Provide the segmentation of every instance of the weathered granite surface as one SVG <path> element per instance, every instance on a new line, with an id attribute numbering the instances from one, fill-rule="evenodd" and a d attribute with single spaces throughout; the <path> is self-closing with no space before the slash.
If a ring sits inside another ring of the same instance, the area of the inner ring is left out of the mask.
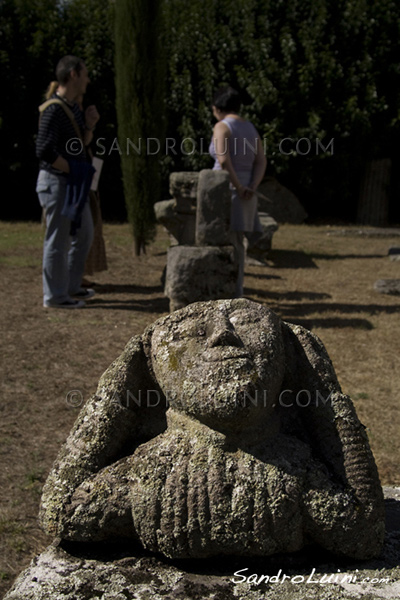
<path id="1" fill-rule="evenodd" d="M 195 172 L 176 172 L 170 174 L 170 192 L 173 198 L 155 203 L 154 208 L 157 221 L 163 225 L 168 231 L 170 235 L 172 245 L 179 244 L 195 244 L 196 205 L 197 185 L 198 183 L 199 173 Z"/>
<path id="2" fill-rule="evenodd" d="M 166 200 L 155 203 L 154 208 L 157 221 L 165 227 L 170 235 L 170 239 L 171 245 L 184 244 L 193 244 L 195 239 L 195 211 L 193 214 L 181 213 L 177 212 L 177 203 L 175 199 Z"/>
<path id="3" fill-rule="evenodd" d="M 191 303 L 206 299 L 210 300 L 234 297 L 238 268 L 234 258 L 233 247 L 229 246 L 216 247 L 210 246 L 176 246 L 168 249 L 167 260 L 166 280 L 164 292 L 170 301 L 170 310 L 174 311 Z"/>
<path id="4" fill-rule="evenodd" d="M 231 192 L 229 186 L 230 179 L 228 173 L 224 171 L 206 169 L 200 171 L 197 190 L 196 229 L 196 245 L 201 246 L 222 246 L 231 245 L 230 230 Z"/>
<path id="5" fill-rule="evenodd" d="M 199 173 L 193 171 L 189 172 L 174 172 L 170 174 L 169 185 L 169 190 L 172 196 L 176 199 L 179 212 L 190 212 L 196 203 L 197 189 Z"/>
<path id="6" fill-rule="evenodd" d="M 247 299 L 196 303 L 156 321 L 141 337 L 132 338 L 124 352 L 102 376 L 95 396 L 85 405 L 44 486 L 40 515 L 42 526 L 49 534 L 73 541 L 90 542 L 124 537 L 140 542 L 144 548 L 171 558 L 199 558 L 222 555 L 259 556 L 298 551 L 312 542 L 338 555 L 367 559 L 379 555 L 384 537 L 383 498 L 376 467 L 363 426 L 359 421 L 350 399 L 341 392 L 332 364 L 320 340 L 306 329 L 282 322 L 271 310 Z"/>
<path id="7" fill-rule="evenodd" d="M 33 560 L 31 564 L 18 578 L 3 600 L 91 600 L 95 598 L 107 600 L 249 600 L 397 600 L 400 594 L 400 489 L 385 488 L 387 529 L 383 551 L 378 558 L 365 561 L 339 560 L 326 553 L 311 548 L 289 555 L 278 555 L 266 558 L 246 559 L 235 557 L 220 557 L 216 560 L 178 561 L 173 562 L 151 555 L 134 545 L 111 544 L 103 545 L 68 544 L 56 542 Z"/>
<path id="8" fill-rule="evenodd" d="M 279 227 L 275 219 L 268 214 L 259 212 L 259 217 L 263 230 L 262 236 L 257 240 L 255 244 L 250 244 L 247 250 L 247 257 L 258 260 L 262 260 L 266 258 L 272 246 L 272 242 L 273 234 L 277 231 Z"/>
<path id="9" fill-rule="evenodd" d="M 56 537 L 55 543 L 39 556 L 17 581 L 5 599 L 49 600 L 136 599 L 209 599 L 239 598 L 245 600 L 285 598 L 394 598 L 399 594 L 400 523 L 398 489 L 387 493 L 386 508 L 387 529 L 385 538 L 385 507 L 376 467 L 364 429 L 349 398 L 342 393 L 330 360 L 320 339 L 306 329 L 283 322 L 266 307 L 244 299 L 196 303 L 156 321 L 142 335 L 132 338 L 121 355 L 102 376 L 95 395 L 85 404 L 45 483 L 39 517 L 44 530 Z"/>
<path id="10" fill-rule="evenodd" d="M 226 264 L 228 254 L 220 251 L 227 247 L 233 247 L 230 229 L 231 195 L 229 174 L 225 171 L 206 169 L 199 172 L 183 172 L 170 174 L 170 192 L 175 196 L 172 200 L 155 203 L 155 210 L 157 221 L 165 226 L 169 233 L 172 246 L 181 245 L 186 249 L 168 255 L 168 263 L 162 280 L 165 294 L 169 298 L 171 310 L 178 309 L 192 302 L 234 297 L 237 287 L 232 284 L 232 271 L 238 273 L 239 264 L 231 264 L 230 258 Z M 249 242 L 248 253 L 249 260 L 264 261 L 271 247 L 273 235 L 278 228 L 276 220 L 268 213 L 273 203 L 261 195 L 258 200 L 268 204 L 260 214 L 260 220 L 263 227 L 263 233 L 246 234 Z M 279 190 L 276 200 L 280 205 L 286 202 L 291 208 L 291 214 L 299 214 L 299 208 L 294 201 L 290 192 L 276 183 L 273 187 Z M 197 251 L 193 246 L 211 248 L 210 252 Z M 213 256 L 216 262 L 213 266 Z"/>
<path id="11" fill-rule="evenodd" d="M 390 247 L 388 253 L 391 261 L 399 261 L 400 259 L 400 247 L 398 246 L 394 246 Z"/>
<path id="12" fill-rule="evenodd" d="M 384 294 L 395 295 L 400 295 L 400 279 L 382 279 L 376 281 L 374 285 L 375 290 L 380 293 Z"/>

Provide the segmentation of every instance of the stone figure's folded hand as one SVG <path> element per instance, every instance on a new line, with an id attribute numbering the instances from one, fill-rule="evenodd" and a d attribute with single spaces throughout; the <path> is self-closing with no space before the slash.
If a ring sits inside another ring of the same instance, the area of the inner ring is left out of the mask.
<path id="1" fill-rule="evenodd" d="M 321 341 L 306 329 L 285 323 L 266 307 L 244 299 L 194 303 L 155 322 L 139 337 L 133 338 L 122 355 L 101 378 L 96 395 L 86 404 L 45 485 L 41 505 L 41 520 L 45 530 L 71 540 L 90 541 L 126 537 L 140 542 L 146 549 L 174 558 L 195 558 L 222 555 L 259 556 L 298 550 L 312 542 L 340 555 L 364 559 L 380 554 L 384 533 L 383 496 L 375 464 L 364 429 L 349 398 L 342 393 L 331 362 Z M 306 390 L 309 403 L 297 403 L 299 392 Z M 148 391 L 155 393 L 159 402 L 148 404 Z"/>

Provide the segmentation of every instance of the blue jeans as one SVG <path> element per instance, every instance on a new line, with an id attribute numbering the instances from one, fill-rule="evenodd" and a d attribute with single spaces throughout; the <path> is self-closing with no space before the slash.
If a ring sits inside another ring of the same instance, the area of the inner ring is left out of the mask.
<path id="1" fill-rule="evenodd" d="M 93 238 L 93 223 L 89 203 L 85 205 L 82 215 L 81 226 L 73 238 L 70 234 L 71 221 L 61 214 L 65 198 L 67 182 L 66 177 L 40 170 L 36 188 L 41 206 L 45 209 L 46 223 L 46 230 L 43 253 L 43 283 L 44 305 L 55 305 L 70 299 L 80 289 L 85 263 Z"/>

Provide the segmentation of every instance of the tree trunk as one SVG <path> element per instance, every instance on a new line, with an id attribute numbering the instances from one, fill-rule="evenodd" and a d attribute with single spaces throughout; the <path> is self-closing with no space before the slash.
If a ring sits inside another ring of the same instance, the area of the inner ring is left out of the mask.
<path id="1" fill-rule="evenodd" d="M 390 189 L 391 167 L 391 161 L 388 157 L 383 159 L 377 159 L 369 161 L 366 165 L 363 180 L 361 184 L 357 216 L 357 223 L 374 226 L 383 226 L 387 225 L 388 219 Z"/>
<path id="2" fill-rule="evenodd" d="M 160 160 L 162 154 L 148 151 L 148 140 L 157 139 L 159 143 L 159 148 L 163 148 L 164 128 L 164 99 L 165 63 L 161 51 L 163 31 L 162 24 L 162 0 L 116 0 L 116 47 L 115 54 L 118 131 L 126 208 L 135 241 L 135 251 L 138 256 L 144 249 L 146 244 L 154 238 L 155 226 L 154 203 L 161 200 Z"/>

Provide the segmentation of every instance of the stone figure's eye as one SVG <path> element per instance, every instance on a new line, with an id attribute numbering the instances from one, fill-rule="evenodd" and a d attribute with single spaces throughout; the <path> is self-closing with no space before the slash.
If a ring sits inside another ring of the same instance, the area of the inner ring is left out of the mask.
<path id="1" fill-rule="evenodd" d="M 205 329 L 203 328 L 199 328 L 197 331 L 197 335 L 200 337 L 205 337 L 206 333 Z"/>

